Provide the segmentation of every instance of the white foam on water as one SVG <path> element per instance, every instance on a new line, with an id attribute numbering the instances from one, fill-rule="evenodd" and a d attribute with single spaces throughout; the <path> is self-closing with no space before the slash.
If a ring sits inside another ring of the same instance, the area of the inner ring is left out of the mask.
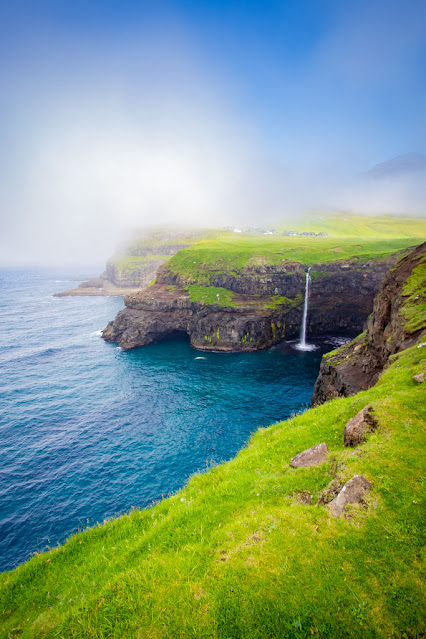
<path id="1" fill-rule="evenodd" d="M 313 351 L 318 349 L 318 346 L 311 344 L 301 344 L 300 342 L 293 345 L 296 350 L 303 351 Z"/>
<path id="2" fill-rule="evenodd" d="M 93 332 L 90 334 L 90 337 L 98 337 L 102 336 L 103 331 L 102 330 L 98 330 Z"/>

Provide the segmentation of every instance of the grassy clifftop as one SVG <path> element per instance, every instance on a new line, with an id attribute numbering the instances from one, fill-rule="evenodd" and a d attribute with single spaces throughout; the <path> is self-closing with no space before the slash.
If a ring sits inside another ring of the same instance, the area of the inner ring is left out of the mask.
<path id="1" fill-rule="evenodd" d="M 169 260 L 168 265 L 171 271 L 197 284 L 209 284 L 210 273 L 239 273 L 245 266 L 266 266 L 289 262 L 298 262 L 307 266 L 317 263 L 329 263 L 346 259 L 357 259 L 365 261 L 372 259 L 382 259 L 412 246 L 417 243 L 411 238 L 369 240 L 349 238 L 313 238 L 269 236 L 254 237 L 245 236 L 241 237 L 203 241 L 179 252 Z"/>
<path id="2" fill-rule="evenodd" d="M 175 256 L 170 260 L 170 268 L 198 284 L 208 284 L 210 271 L 238 273 L 243 267 L 250 265 L 257 266 L 278 264 L 285 261 L 295 261 L 309 266 L 315 263 L 326 263 L 344 259 L 357 258 L 361 260 L 380 259 L 416 244 L 426 238 L 426 220 L 419 218 L 373 217 L 336 214 L 320 217 L 310 217 L 297 223 L 294 227 L 289 223 L 278 228 L 280 233 L 291 229 L 297 232 L 327 233 L 328 237 L 265 235 L 258 232 L 238 233 L 217 230 L 183 231 L 154 231 L 135 239 L 125 250 L 125 254 L 111 258 L 109 262 L 123 281 L 131 280 L 138 271 L 142 273 L 153 261 L 164 262 L 175 252 Z M 180 246 L 189 245 L 189 247 L 176 253 Z"/>
<path id="3" fill-rule="evenodd" d="M 396 238 L 400 237 L 423 238 L 425 234 L 425 222 L 424 218 L 415 217 L 393 216 L 371 216 L 351 214 L 336 214 L 338 213 L 324 216 L 311 216 L 299 224 L 296 230 L 303 231 L 325 232 L 331 237 L 353 237 L 376 238 Z"/>
<path id="4" fill-rule="evenodd" d="M 426 238 L 426 220 L 419 218 L 373 217 L 332 215 L 324 218 L 312 218 L 295 226 L 297 232 L 325 232 L 329 237 L 295 236 L 224 233 L 212 238 L 205 239 L 178 253 L 169 262 L 169 270 L 194 283 L 208 286 L 211 273 L 239 273 L 246 266 L 264 266 L 275 265 L 287 262 L 298 262 L 307 266 L 317 263 L 329 263 L 346 259 L 353 259 L 361 261 L 380 260 L 419 243 Z"/>
<path id="5" fill-rule="evenodd" d="M 37 556 L 15 570 L 0 576 L 1 608 L 1 637 L 163 637 L 204 638 L 351 637 L 357 638 L 420 637 L 426 634 L 423 572 L 424 568 L 424 462 L 421 452 L 425 444 L 425 384 L 412 379 L 426 368 L 426 345 L 418 344 L 394 357 L 374 388 L 352 397 L 334 400 L 285 422 L 258 431 L 235 459 L 193 477 L 184 490 L 145 511 L 132 510 L 129 514 L 71 538 L 64 546 Z M 350 507 L 340 519 L 333 519 L 317 499 L 331 481 L 342 483 L 357 474 L 363 474 L 373 486 L 364 503 Z M 359 448 L 343 447 L 343 429 L 346 422 L 368 403 L 372 404 L 380 427 Z M 330 451 L 327 462 L 317 467 L 291 469 L 289 459 L 306 448 L 325 441 Z M 406 302 L 412 305 L 424 293 L 423 284 L 410 279 Z"/>

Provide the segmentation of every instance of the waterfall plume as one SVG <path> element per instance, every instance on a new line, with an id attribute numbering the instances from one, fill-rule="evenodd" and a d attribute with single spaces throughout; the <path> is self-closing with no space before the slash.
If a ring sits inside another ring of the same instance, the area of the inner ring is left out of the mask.
<path id="1" fill-rule="evenodd" d="M 300 339 L 296 347 L 299 350 L 304 350 L 308 351 L 316 349 L 315 345 L 311 345 L 306 343 L 306 333 L 308 312 L 309 302 L 309 288 L 311 281 L 310 273 L 311 267 L 309 267 L 306 273 L 305 288 L 305 294 L 303 312 L 301 328 L 300 333 Z"/>

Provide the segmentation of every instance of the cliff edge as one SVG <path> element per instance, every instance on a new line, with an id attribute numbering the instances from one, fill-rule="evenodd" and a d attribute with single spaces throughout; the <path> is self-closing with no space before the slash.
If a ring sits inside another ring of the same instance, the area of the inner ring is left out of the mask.
<path id="1" fill-rule="evenodd" d="M 193 250 L 177 254 L 179 264 L 172 260 L 158 269 L 156 281 L 149 287 L 124 298 L 126 308 L 103 330 L 103 338 L 127 349 L 145 345 L 179 333 L 188 335 L 192 346 L 200 350 L 233 351 L 256 351 L 299 336 L 303 310 L 307 264 L 284 259 L 271 264 L 264 255 L 250 258 L 244 266 L 223 264 L 222 252 L 218 249 L 216 258 L 207 268 L 202 256 L 198 265 Z M 352 337 L 361 331 L 365 321 L 373 307 L 373 301 L 388 270 L 396 263 L 397 257 L 393 254 L 380 260 L 355 258 L 323 263 L 311 263 L 311 279 L 307 336 L 340 335 Z"/>
<path id="2" fill-rule="evenodd" d="M 366 330 L 353 341 L 324 356 L 311 403 L 316 405 L 336 397 L 353 395 L 374 385 L 392 355 L 412 346 L 426 333 L 426 243 L 423 243 L 398 262 L 395 268 L 391 269 L 384 280 L 379 293 L 375 299 L 373 312 L 367 322 Z"/>

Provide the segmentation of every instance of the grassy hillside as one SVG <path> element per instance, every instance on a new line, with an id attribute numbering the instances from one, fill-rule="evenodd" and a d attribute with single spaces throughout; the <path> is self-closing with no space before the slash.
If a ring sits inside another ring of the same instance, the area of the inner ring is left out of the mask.
<path id="1" fill-rule="evenodd" d="M 382 259 L 419 243 L 411 238 L 364 240 L 366 239 L 265 236 L 233 236 L 235 237 L 200 242 L 179 252 L 169 260 L 168 265 L 172 272 L 178 273 L 184 278 L 197 284 L 209 284 L 211 272 L 238 273 L 246 266 L 265 266 L 290 261 L 299 262 L 307 266 L 317 263 L 328 263 L 345 259 L 356 259 L 364 261 L 372 259 Z"/>
<path id="2" fill-rule="evenodd" d="M 417 244 L 426 238 L 426 218 L 373 217 L 335 214 L 308 218 L 295 224 L 284 224 L 279 227 L 280 232 L 291 229 L 300 232 L 325 232 L 330 237 L 319 237 L 268 235 L 215 230 L 189 231 L 155 231 L 134 240 L 127 248 L 124 255 L 109 259 L 124 276 L 130 275 L 154 259 L 166 260 L 165 248 L 178 244 L 191 244 L 190 248 L 185 249 L 172 258 L 171 268 L 189 277 L 199 284 L 208 283 L 208 272 L 212 270 L 237 272 L 249 264 L 276 264 L 287 260 L 300 262 L 308 266 L 314 263 L 327 262 L 354 257 L 364 260 L 374 258 L 379 259 Z M 153 251 L 143 256 L 145 250 Z"/>
<path id="3" fill-rule="evenodd" d="M 426 218 L 394 216 L 370 216 L 350 214 L 343 214 L 342 213 L 319 216 L 310 216 L 306 220 L 302 220 L 295 230 L 302 231 L 325 232 L 331 237 L 388 238 L 408 237 L 415 238 L 425 238 Z M 289 224 L 280 226 L 281 230 L 288 229 Z"/>
<path id="4" fill-rule="evenodd" d="M 404 304 L 403 312 L 406 320 L 406 330 L 411 333 L 421 329 L 425 326 L 426 310 L 426 257 L 423 257 L 418 267 L 412 273 L 403 290 L 403 294 L 407 299 Z"/>
<path id="5" fill-rule="evenodd" d="M 145 511 L 133 510 L 127 515 L 72 537 L 64 546 L 37 556 L 14 571 L 0 575 L 1 638 L 30 637 L 232 638 L 329 637 L 377 638 L 425 636 L 424 555 L 424 459 L 426 407 L 425 384 L 415 382 L 412 377 L 426 369 L 426 347 L 419 344 L 395 357 L 375 387 L 356 396 L 333 401 L 265 429 L 260 429 L 234 460 L 194 476 L 182 491 Z M 372 483 L 372 489 L 364 503 L 351 507 L 341 519 L 332 519 L 324 506 L 317 503 L 320 493 L 333 480 L 344 482 L 360 472 Z M 369 402 L 373 404 L 380 428 L 356 449 L 343 448 L 344 423 Z M 328 461 L 319 467 L 291 469 L 290 458 L 310 446 L 325 442 L 330 450 Z M 407 285 L 407 305 L 425 293 L 417 268 Z"/>

